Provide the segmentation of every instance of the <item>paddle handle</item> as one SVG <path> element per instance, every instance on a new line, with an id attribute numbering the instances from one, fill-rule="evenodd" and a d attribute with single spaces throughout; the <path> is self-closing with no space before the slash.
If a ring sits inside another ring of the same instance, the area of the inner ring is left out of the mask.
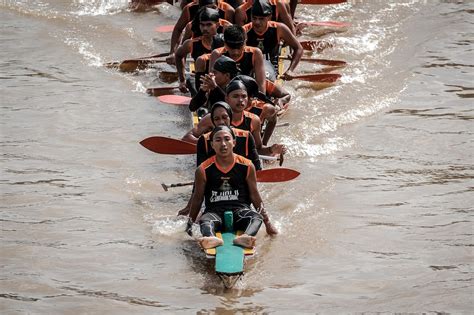
<path id="1" fill-rule="evenodd" d="M 171 184 L 167 184 L 163 183 L 161 184 L 164 190 L 167 191 L 168 191 L 169 188 L 180 187 L 185 186 L 189 186 L 194 184 L 194 181 L 190 182 L 178 183 Z"/>

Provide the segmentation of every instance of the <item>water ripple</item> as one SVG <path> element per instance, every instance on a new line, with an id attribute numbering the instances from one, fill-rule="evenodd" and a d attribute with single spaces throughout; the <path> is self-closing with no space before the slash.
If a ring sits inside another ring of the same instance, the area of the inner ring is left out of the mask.
<path id="1" fill-rule="evenodd" d="M 125 302 L 131 304 L 142 305 L 146 306 L 159 307 L 168 307 L 168 305 L 165 305 L 157 301 L 150 300 L 131 296 L 119 295 L 121 294 L 100 290 L 102 291 L 91 290 L 65 286 L 60 288 L 62 289 L 72 291 L 73 291 L 79 294 L 91 297 L 100 298 L 118 301 Z"/>

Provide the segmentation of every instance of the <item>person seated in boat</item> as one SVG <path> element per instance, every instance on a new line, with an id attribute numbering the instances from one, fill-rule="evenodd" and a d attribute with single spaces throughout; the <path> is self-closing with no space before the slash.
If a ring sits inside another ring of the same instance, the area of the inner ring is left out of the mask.
<path id="1" fill-rule="evenodd" d="M 223 226 L 223 216 L 225 211 L 233 211 L 234 230 L 241 230 L 245 232 L 233 240 L 233 244 L 247 248 L 254 248 L 256 241 L 256 235 L 263 221 L 262 215 L 258 211 L 263 210 L 263 203 L 257 188 L 256 177 L 256 171 L 251 161 L 234 153 L 235 139 L 234 131 L 227 126 L 218 126 L 211 133 L 211 144 L 217 155 L 205 160 L 195 171 L 195 189 L 192 200 L 190 215 L 191 222 L 195 222 L 200 211 L 202 202 L 205 201 L 205 209 L 199 221 L 202 236 L 199 240 L 201 247 L 207 249 L 222 245 L 224 241 L 216 236 L 216 232 Z M 256 211 L 251 209 L 251 203 L 255 207 Z"/>
<path id="2" fill-rule="evenodd" d="M 196 77 L 195 79 L 200 81 L 199 89 L 196 95 L 190 100 L 189 109 L 192 111 L 196 111 L 202 107 L 209 108 L 211 104 L 225 100 L 225 89 L 228 83 L 236 76 L 240 69 L 237 66 L 236 62 L 227 56 L 221 56 L 216 61 L 214 65 L 214 69 L 212 73 L 204 74 L 203 76 L 201 60 L 200 57 L 196 63 Z"/>
<path id="3" fill-rule="evenodd" d="M 253 0 L 253 4 L 251 12 L 251 22 L 243 26 L 247 37 L 246 45 L 250 46 L 257 47 L 261 50 L 265 58 L 271 62 L 275 68 L 278 68 L 279 57 L 280 53 L 280 43 L 283 42 L 292 48 L 292 58 L 289 68 L 283 73 L 282 77 L 290 79 L 294 70 L 298 64 L 303 54 L 303 48 L 291 31 L 285 24 L 272 21 L 272 7 L 268 0 Z"/>
<path id="4" fill-rule="evenodd" d="M 295 36 L 296 32 L 292 16 L 290 13 L 290 6 L 283 0 L 269 0 L 272 10 L 271 21 L 280 22 L 286 25 Z M 242 26 L 250 22 L 252 13 L 251 13 L 255 0 L 247 0 L 240 6 L 235 10 L 234 19 L 234 23 L 238 25 Z"/>
<path id="5" fill-rule="evenodd" d="M 181 39 L 181 44 L 186 40 L 191 38 L 195 38 L 201 36 L 201 34 L 199 28 L 199 14 L 197 14 L 193 19 L 192 21 L 188 23 L 183 33 L 183 35 Z M 219 18 L 218 23 L 217 30 L 217 34 L 223 34 L 224 30 L 228 27 L 232 25 L 232 23 L 224 19 Z"/>
<path id="6" fill-rule="evenodd" d="M 219 57 L 214 66 L 214 72 L 207 75 L 208 71 L 210 53 L 205 55 L 199 56 L 195 64 L 195 71 L 196 86 L 199 96 L 193 98 L 189 106 L 190 111 L 196 111 L 201 107 L 212 104 L 218 101 L 225 101 L 225 87 L 235 75 L 233 73 L 239 71 L 234 61 L 228 57 L 224 56 Z M 250 112 L 254 113 L 259 116 L 262 122 L 267 114 L 262 112 L 265 106 L 275 106 L 277 111 L 278 117 L 287 111 L 291 96 L 282 86 L 267 79 L 265 82 L 266 88 L 266 94 L 272 101 L 256 99 L 252 99 L 252 102 L 249 102 Z M 205 87 L 201 88 L 202 81 L 206 83 Z M 212 92 L 205 92 L 210 88 Z M 243 75 L 239 75 L 239 78 L 243 78 Z M 227 76 L 228 71 L 232 72 Z M 216 68 L 218 72 L 216 78 Z M 208 94 L 213 95 L 208 97 Z M 255 97 L 256 94 L 251 97 Z M 198 115 L 201 117 L 204 115 Z"/>
<path id="7" fill-rule="evenodd" d="M 258 116 L 260 119 L 262 126 L 265 126 L 264 130 L 262 134 L 262 142 L 265 146 L 267 144 L 273 132 L 277 122 L 278 118 L 276 113 L 281 109 L 276 107 L 272 100 L 268 96 L 268 89 L 266 95 L 258 91 L 258 86 L 255 80 L 249 76 L 243 75 L 239 75 L 234 78 L 243 82 L 246 87 L 249 100 L 245 109 L 245 111 L 252 113 Z M 269 80 L 265 81 L 268 82 Z"/>
<path id="8" fill-rule="evenodd" d="M 186 40 L 176 51 L 175 56 L 176 68 L 178 73 L 179 87 L 180 91 L 184 93 L 188 92 L 185 75 L 185 63 L 187 55 L 190 54 L 195 61 L 201 54 L 210 53 L 212 49 L 223 45 L 222 41 L 216 36 L 217 23 L 219 19 L 219 16 L 217 10 L 209 8 L 202 8 L 199 12 L 199 25 L 201 36 L 196 38 Z M 193 88 L 193 85 L 188 87 Z"/>
<path id="9" fill-rule="evenodd" d="M 223 55 L 227 56 L 234 60 L 241 71 L 241 74 L 255 77 L 261 92 L 265 94 L 265 80 L 266 80 L 263 54 L 258 48 L 254 47 L 246 46 L 245 43 L 246 38 L 244 29 L 241 26 L 233 25 L 225 29 L 224 34 L 224 47 L 219 48 L 212 51 L 211 55 L 209 68 L 211 73 L 213 70 L 213 65 L 218 58 Z"/>
<path id="10" fill-rule="evenodd" d="M 285 146 L 281 144 L 274 144 L 270 146 L 263 145 L 260 132 L 261 130 L 261 123 L 259 117 L 244 110 L 248 105 L 248 97 L 247 88 L 241 80 L 235 79 L 226 86 L 226 101 L 230 106 L 232 110 L 232 116 L 231 125 L 236 128 L 246 130 L 250 132 L 254 138 L 258 153 L 262 155 L 269 155 L 269 156 L 285 154 L 286 150 Z M 210 115 L 208 114 L 202 118 L 197 125 L 188 132 L 181 140 L 193 143 L 197 143 L 199 137 L 203 134 L 212 130 L 213 126 Z"/>
<path id="11" fill-rule="evenodd" d="M 168 64 L 175 64 L 175 58 L 174 54 L 179 45 L 181 35 L 184 29 L 189 22 L 196 16 L 199 9 L 203 7 L 206 7 L 218 10 L 220 18 L 225 19 L 232 23 L 233 21 L 234 9 L 228 4 L 224 2 L 217 2 L 217 0 L 201 0 L 192 2 L 185 6 L 173 29 L 171 40 L 170 52 L 166 60 Z"/>
<path id="12" fill-rule="evenodd" d="M 236 143 L 233 150 L 237 154 L 249 159 L 253 164 L 257 171 L 262 169 L 260 159 L 258 155 L 253 137 L 250 133 L 251 132 L 231 127 L 236 137 Z M 214 128 L 218 126 L 231 126 L 230 123 L 232 119 L 232 110 L 228 104 L 224 102 L 217 102 L 212 106 L 210 113 L 211 118 Z M 196 149 L 197 165 L 198 166 L 203 162 L 214 155 L 216 154 L 211 144 L 210 132 L 201 136 L 198 141 Z M 272 235 L 278 234 L 276 227 L 271 222 L 266 211 L 261 211 L 267 234 Z M 191 207 L 192 196 L 186 206 L 178 212 L 178 215 L 188 215 Z"/>

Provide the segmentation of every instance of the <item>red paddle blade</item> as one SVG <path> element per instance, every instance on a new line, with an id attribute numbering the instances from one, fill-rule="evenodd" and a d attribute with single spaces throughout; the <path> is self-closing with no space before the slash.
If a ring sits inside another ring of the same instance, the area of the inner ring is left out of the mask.
<path id="1" fill-rule="evenodd" d="M 324 5 L 335 4 L 344 3 L 348 1 L 346 0 L 298 0 L 299 5 L 300 4 L 315 5 Z"/>
<path id="2" fill-rule="evenodd" d="M 156 153 L 163 154 L 196 154 L 196 146 L 195 144 L 176 139 L 158 136 L 153 136 L 155 137 L 150 137 L 145 139 L 140 142 L 140 144 L 149 150 Z"/>
<path id="3" fill-rule="evenodd" d="M 293 79 L 297 79 L 307 81 L 315 82 L 332 83 L 338 80 L 341 76 L 340 74 L 336 74 L 330 73 L 328 74 L 307 74 L 295 75 L 291 78 Z"/>
<path id="4" fill-rule="evenodd" d="M 156 28 L 155 29 L 156 32 L 160 32 L 164 33 L 168 32 L 172 32 L 174 28 L 174 25 L 162 25 L 164 26 L 160 26 Z"/>
<path id="5" fill-rule="evenodd" d="M 157 99 L 161 102 L 169 104 L 178 105 L 189 105 L 191 98 L 186 96 L 176 95 L 162 95 L 157 97 Z"/>
<path id="6" fill-rule="evenodd" d="M 179 88 L 176 86 L 172 86 L 170 87 L 163 87 L 149 88 L 146 90 L 147 94 L 154 96 L 159 96 L 166 95 L 172 93 Z"/>
<path id="7" fill-rule="evenodd" d="M 257 176 L 257 182 L 282 182 L 289 181 L 299 176 L 300 174 L 298 171 L 286 168 L 275 168 L 271 169 L 261 170 L 256 172 Z"/>

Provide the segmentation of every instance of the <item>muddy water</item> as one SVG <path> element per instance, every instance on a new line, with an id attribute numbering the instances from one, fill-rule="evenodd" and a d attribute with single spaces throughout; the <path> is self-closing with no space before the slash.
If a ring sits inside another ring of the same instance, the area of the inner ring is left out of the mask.
<path id="1" fill-rule="evenodd" d="M 347 60 L 348 66 L 337 71 L 344 75 L 339 84 L 321 91 L 298 81 L 284 84 L 293 94 L 292 108 L 282 121 L 289 121 L 292 127 L 279 129 L 273 137 L 290 147 L 286 166 L 300 170 L 302 175 L 292 183 L 260 185 L 261 193 L 281 234 L 272 240 L 262 230 L 258 237 L 258 255 L 247 263 L 245 276 L 232 291 L 224 291 L 211 266 L 183 231 L 184 223 L 173 216 L 185 203 L 190 189 L 180 188 L 165 193 L 159 184 L 190 180 L 194 161 L 190 156 L 160 156 L 144 150 L 137 142 L 151 135 L 182 136 L 191 123 L 186 109 L 164 105 L 143 92 L 146 86 L 163 84 L 156 77 L 156 69 L 134 74 L 123 74 L 100 67 L 106 61 L 167 51 L 170 36 L 152 31 L 158 25 L 173 24 L 180 11 L 167 5 L 146 13 L 127 12 L 125 1 L 3 1 L 1 5 L 1 143 L 2 147 L 1 200 L 0 312 L 5 314 L 150 313 L 251 313 L 432 312 L 470 313 L 472 309 L 472 281 L 473 127 L 472 23 L 473 3 L 458 1 L 353 2 L 330 7 L 299 7 L 296 15 L 305 20 L 338 20 L 352 23 L 348 31 L 325 36 L 335 46 L 317 57 Z M 306 30 L 304 38 L 313 38 L 318 30 Z M 316 66 L 305 66 L 304 71 L 316 70 Z"/>

